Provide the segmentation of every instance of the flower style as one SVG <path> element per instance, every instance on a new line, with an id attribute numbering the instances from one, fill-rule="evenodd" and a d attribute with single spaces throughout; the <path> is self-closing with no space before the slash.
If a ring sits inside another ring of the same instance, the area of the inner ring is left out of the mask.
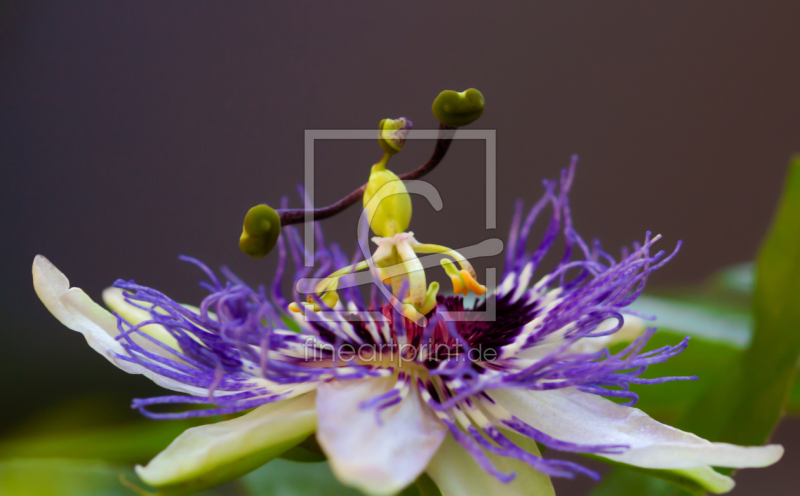
<path id="1" fill-rule="evenodd" d="M 445 495 L 554 494 L 549 477 L 599 476 L 577 463 L 541 456 L 538 445 L 636 467 L 672 471 L 717 494 L 731 490 L 734 481 L 710 467 L 763 467 L 776 462 L 783 454 L 782 446 L 746 447 L 711 442 L 662 424 L 634 407 L 637 399 L 629 384 L 653 384 L 696 377 L 640 378 L 649 365 L 663 362 L 687 348 L 688 338 L 674 346 L 642 351 L 655 330 L 626 308 L 641 294 L 649 275 L 676 255 L 652 250 L 659 237 L 648 234 L 618 261 L 595 244 L 587 244 L 572 227 L 568 196 L 575 170 L 575 159 L 557 181 L 544 181 L 545 194 L 523 218 L 522 203 L 518 201 L 507 246 L 505 270 L 498 287 L 471 305 L 463 295 L 486 292 L 466 258 L 450 248 L 419 243 L 407 230 L 411 210 L 402 181 L 384 167 L 391 151 L 374 168 L 364 196 L 365 210 L 377 247 L 371 256 L 348 259 L 337 245 L 325 245 L 320 227 L 315 225 L 318 251 L 306 254 L 297 229 L 286 226 L 276 240 L 280 261 L 271 287 L 252 288 L 223 268 L 224 281 L 198 260 L 182 256 L 205 272 L 208 294 L 197 308 L 176 302 L 156 290 L 120 279 L 102 295 L 113 314 L 96 304 L 41 255 L 32 265 L 35 290 L 48 309 L 66 326 L 83 334 L 92 347 L 125 372 L 145 375 L 161 386 L 183 394 L 133 400 L 133 407 L 154 420 L 245 413 L 235 418 L 190 429 L 136 473 L 164 494 L 183 494 L 235 478 L 290 450 L 317 442 L 340 481 L 370 494 L 395 494 L 426 473 Z M 455 296 L 440 296 L 438 283 L 425 284 L 424 261 L 416 255 L 430 253 L 451 257 L 441 263 L 453 283 Z M 527 249 L 530 228 L 548 205 L 553 210 L 543 239 L 533 252 Z M 557 266 L 531 284 L 535 272 L 560 236 L 566 249 Z M 273 227 L 245 220 L 244 246 Z M 280 287 L 291 258 L 296 269 L 290 298 Z M 355 283 L 363 273 L 373 282 L 370 298 L 365 302 Z M 187 405 L 205 408 L 163 412 L 151 410 L 158 405 Z M 410 121 L 387 122 L 386 129 L 407 131 Z M 403 137 L 384 141 L 396 150 L 402 147 Z M 316 269 L 303 265 L 303 256 L 313 257 Z M 389 184 L 395 199 L 377 192 Z M 628 342 L 622 350 L 611 354 L 609 346 Z M 362 248 L 366 245 L 366 228 L 359 235 Z M 481 317 L 494 311 L 494 319 Z"/>

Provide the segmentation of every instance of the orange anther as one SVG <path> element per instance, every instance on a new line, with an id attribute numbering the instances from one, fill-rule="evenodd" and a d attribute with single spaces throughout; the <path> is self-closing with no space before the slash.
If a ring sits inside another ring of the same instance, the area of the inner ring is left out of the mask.
<path id="1" fill-rule="evenodd" d="M 463 293 L 466 288 L 463 287 L 460 279 L 459 278 L 454 276 L 455 277 L 451 277 L 451 279 L 453 286 L 453 290 L 455 294 L 459 294 Z"/>
<path id="2" fill-rule="evenodd" d="M 460 272 L 462 278 L 469 289 L 479 296 L 487 292 L 487 290 L 485 286 L 478 283 L 471 275 L 468 271 L 462 269 Z"/>

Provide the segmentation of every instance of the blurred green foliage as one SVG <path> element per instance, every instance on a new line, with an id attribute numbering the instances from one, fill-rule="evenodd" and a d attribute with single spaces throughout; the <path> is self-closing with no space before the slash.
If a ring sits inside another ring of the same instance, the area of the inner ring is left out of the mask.
<path id="1" fill-rule="evenodd" d="M 298 463 L 280 459 L 276 459 L 242 478 L 242 484 L 251 495 L 260 495 L 303 496 L 315 494 L 323 494 L 333 496 L 360 496 L 360 492 L 354 489 L 343 486 L 333 475 L 328 463 Z"/>
<path id="2" fill-rule="evenodd" d="M 776 218 L 758 257 L 753 305 L 755 331 L 752 343 L 725 376 L 725 380 L 708 391 L 684 418 L 681 426 L 707 439 L 745 445 L 758 445 L 767 441 L 778 422 L 794 381 L 800 350 L 800 218 L 800 157 L 793 160 Z"/>
<path id="3" fill-rule="evenodd" d="M 131 467 L 121 467 L 98 461 L 89 461 L 58 459 L 20 459 L 0 461 L 0 494 L 7 496 L 73 496 L 77 495 L 114 496 L 133 493 L 121 485 L 120 476 L 134 478 Z"/>
<path id="4" fill-rule="evenodd" d="M 752 295 L 753 333 L 746 348 L 740 351 L 709 351 L 693 354 L 698 358 L 713 360 L 727 356 L 715 380 L 708 381 L 700 395 L 681 411 L 672 411 L 675 426 L 710 440 L 745 445 L 761 445 L 768 440 L 784 412 L 797 412 L 800 408 L 800 389 L 795 382 L 800 351 L 800 216 L 800 157 L 795 157 L 790 164 L 789 174 L 774 222 L 758 256 L 755 273 L 745 265 L 729 269 L 716 277 L 708 293 L 717 296 L 731 293 L 731 301 L 739 301 Z M 647 487 L 646 495 L 665 496 L 685 494 L 681 489 L 645 480 L 646 476 L 630 470 L 616 469 L 599 485 L 591 495 L 617 494 L 621 496 L 642 494 L 642 487 Z M 666 364 L 652 367 L 651 373 L 670 375 L 668 369 L 681 361 L 674 359 Z M 686 361 L 691 355 L 691 346 L 681 357 Z M 649 414 L 657 413 L 641 405 Z"/>

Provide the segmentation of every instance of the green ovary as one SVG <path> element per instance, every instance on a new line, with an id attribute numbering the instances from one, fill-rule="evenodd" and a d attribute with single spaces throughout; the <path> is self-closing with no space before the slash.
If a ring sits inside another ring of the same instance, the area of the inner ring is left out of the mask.
<path id="1" fill-rule="evenodd" d="M 411 199 L 403 182 L 392 172 L 384 167 L 390 156 L 387 152 L 381 161 L 373 165 L 363 200 L 364 207 L 368 217 L 371 229 L 380 237 L 390 237 L 407 229 L 410 223 L 412 212 Z"/>

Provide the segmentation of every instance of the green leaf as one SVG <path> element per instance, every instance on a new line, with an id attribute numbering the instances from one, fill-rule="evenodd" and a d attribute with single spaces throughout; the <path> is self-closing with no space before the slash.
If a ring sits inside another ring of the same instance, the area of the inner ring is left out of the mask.
<path id="1" fill-rule="evenodd" d="M 648 378 L 698 375 L 698 381 L 678 381 L 655 385 L 632 385 L 631 390 L 637 393 L 640 398 L 636 406 L 661 422 L 673 424 L 711 387 L 721 381 L 731 365 L 741 358 L 743 351 L 726 340 L 711 341 L 701 338 L 694 337 L 685 351 L 664 363 L 652 365 L 641 377 Z M 705 495 L 708 487 L 702 487 L 691 474 L 678 471 L 646 469 L 596 458 L 605 463 L 618 467 L 604 476 L 602 480 L 593 490 L 592 496 L 629 496 L 650 495 L 673 496 L 690 494 L 695 495 Z M 702 334 L 688 331 L 680 332 L 659 327 L 659 332 L 652 337 L 645 350 L 650 350 L 677 343 L 687 334 L 696 336 Z M 628 343 L 621 343 L 610 350 L 616 353 Z"/>
<path id="2" fill-rule="evenodd" d="M 641 377 L 652 378 L 674 376 L 698 376 L 698 381 L 678 381 L 655 385 L 632 385 L 630 389 L 640 395 L 638 407 L 660 421 L 671 424 L 683 415 L 689 408 L 708 388 L 724 379 L 728 369 L 740 358 L 751 337 L 752 318 L 736 307 L 708 302 L 700 303 L 647 296 L 643 296 L 634 304 L 633 309 L 642 313 L 656 316 L 657 320 L 653 323 L 660 331 L 650 339 L 645 351 L 656 349 L 668 345 L 675 345 L 687 335 L 691 337 L 688 349 L 664 363 L 652 365 Z M 610 350 L 615 353 L 625 347 L 628 343 L 620 343 Z M 684 290 L 677 294 L 692 294 Z"/>
<path id="3" fill-rule="evenodd" d="M 800 159 L 795 156 L 790 166 L 790 171 L 776 218 L 758 257 L 754 305 L 755 334 L 751 345 L 729 371 L 725 381 L 711 389 L 697 402 L 680 423 L 679 427 L 711 440 L 744 445 L 761 445 L 767 440 L 780 419 L 794 381 L 800 346 Z"/>
<path id="4" fill-rule="evenodd" d="M 726 371 L 741 355 L 742 351 L 727 343 L 711 341 L 700 338 L 692 338 L 687 349 L 682 353 L 663 363 L 651 365 L 641 377 L 648 378 L 698 376 L 698 381 L 677 381 L 654 385 L 631 385 L 631 390 L 639 395 L 639 401 L 636 406 L 661 422 L 672 424 L 685 413 L 698 398 L 712 385 L 722 380 Z M 681 341 L 688 333 L 674 331 L 670 329 L 659 328 L 659 332 L 650 339 L 645 351 L 657 349 L 667 345 L 674 345 Z M 621 343 L 611 349 L 612 353 L 617 352 L 628 343 Z"/>
<path id="5" fill-rule="evenodd" d="M 245 476 L 241 480 L 242 484 L 254 495 L 304 496 L 314 494 L 330 496 L 360 496 L 361 493 L 354 489 L 344 486 L 334 477 L 327 462 L 321 463 L 306 463 L 296 462 L 280 459 L 276 459 Z"/>
<path id="6" fill-rule="evenodd" d="M 129 495 L 134 494 L 120 483 L 120 474 L 131 479 L 136 479 L 131 468 L 120 467 L 97 461 L 82 461 L 55 459 L 27 459 L 25 460 L 5 460 L 0 463 L 0 494 L 7 496 L 70 496 L 79 495 L 108 496 Z"/>
<path id="7" fill-rule="evenodd" d="M 747 262 L 728 267 L 718 272 L 713 279 L 713 284 L 720 289 L 752 296 L 755 286 L 755 265 L 751 262 Z"/>
<path id="8" fill-rule="evenodd" d="M 141 485 L 131 467 L 111 464 L 100 461 L 74 460 L 51 458 L 49 459 L 13 459 L 0 461 L 0 494 L 6 496 L 136 496 L 130 485 Z M 204 491 L 194 496 L 215 496 L 219 495 L 234 496 L 242 493 L 227 486 L 223 491 Z"/>
<path id="9" fill-rule="evenodd" d="M 176 437 L 189 428 L 219 420 L 219 418 L 205 418 L 181 420 L 155 421 L 143 418 L 136 412 L 131 413 L 128 409 L 121 409 L 118 401 L 96 396 L 88 396 L 68 400 L 33 415 L 22 425 L 14 429 L 14 436 L 0 439 L 0 458 L 60 458 L 102 460 L 107 462 L 125 464 L 144 463 L 166 447 Z"/>
<path id="10" fill-rule="evenodd" d="M 739 349 L 745 349 L 751 341 L 752 318 L 747 312 L 735 311 L 732 308 L 720 305 L 692 303 L 648 296 L 641 296 L 630 308 L 643 314 L 657 316 L 654 325 L 660 329 L 667 329 L 709 341 L 723 343 Z"/>
<path id="11" fill-rule="evenodd" d="M 593 490 L 592 496 L 657 494 L 658 491 L 668 491 L 670 495 L 676 488 L 675 494 L 687 493 L 696 496 L 705 496 L 707 491 L 714 493 L 719 493 L 729 488 L 730 479 L 716 473 L 711 468 L 665 470 L 643 468 L 616 462 L 594 455 L 583 455 L 622 469 L 613 471 Z"/>
<path id="12" fill-rule="evenodd" d="M 415 489 L 417 494 L 420 496 L 443 496 L 440 490 L 434 481 L 424 472 L 417 480 L 414 486 L 410 486 Z M 409 496 L 414 493 L 409 492 Z"/>
<path id="13" fill-rule="evenodd" d="M 262 495 L 303 496 L 315 494 L 329 496 L 363 496 L 358 490 L 343 485 L 334 476 L 327 462 L 321 463 L 312 463 L 296 462 L 283 459 L 276 459 L 240 479 L 242 486 L 253 496 Z M 430 477 L 423 473 L 416 482 L 401 492 L 398 496 L 441 496 L 441 493 Z"/>
<path id="14" fill-rule="evenodd" d="M 717 370 L 717 379 L 709 381 L 703 392 L 683 414 L 679 414 L 675 426 L 714 441 L 721 441 L 744 445 L 760 445 L 767 441 L 778 422 L 785 406 L 800 413 L 800 387 L 795 382 L 796 369 L 800 352 L 800 235 L 800 157 L 795 157 L 792 161 L 781 204 L 771 229 L 758 258 L 753 304 L 755 331 L 749 346 L 737 357 L 728 357 L 730 364 Z M 622 496 L 646 494 L 656 496 L 674 496 L 687 494 L 683 489 L 656 480 L 644 473 L 625 469 L 614 469 L 593 492 L 592 496 L 618 495 Z M 713 287 L 746 294 L 750 286 L 745 265 L 718 276 Z M 730 336 L 730 333 L 705 333 L 706 337 Z M 741 347 L 741 339 L 728 340 L 728 344 Z M 669 360 L 668 365 L 673 367 L 680 356 Z M 647 399 L 643 393 L 642 410 L 649 411 L 645 406 Z M 684 354 L 697 347 L 695 341 Z"/>
<path id="15" fill-rule="evenodd" d="M 649 475 L 645 472 L 641 472 L 624 469 L 615 469 L 604 475 L 603 480 L 591 491 L 590 496 L 640 496 L 644 495 L 653 496 L 681 496 L 690 495 L 694 496 L 705 495 L 705 492 L 687 491 L 653 475 Z"/>
<path id="16" fill-rule="evenodd" d="M 312 463 L 325 462 L 327 458 L 316 440 L 316 435 L 312 434 L 299 444 L 281 454 L 279 458 L 295 462 Z"/>
<path id="17" fill-rule="evenodd" d="M 109 462 L 124 463 L 145 462 L 153 457 L 184 431 L 195 424 L 191 422 L 177 421 L 143 421 L 127 425 L 106 427 L 94 429 L 84 429 L 74 432 L 32 435 L 0 441 L 0 458 L 29 458 L 56 457 L 78 459 L 101 459 Z"/>
<path id="18" fill-rule="evenodd" d="M 617 496 L 651 494 L 661 494 L 666 491 L 677 489 L 664 480 L 625 470 L 613 470 L 604 476 L 602 481 L 592 491 L 591 496 Z M 686 491 L 682 491 L 678 488 L 679 494 L 687 494 Z"/>

